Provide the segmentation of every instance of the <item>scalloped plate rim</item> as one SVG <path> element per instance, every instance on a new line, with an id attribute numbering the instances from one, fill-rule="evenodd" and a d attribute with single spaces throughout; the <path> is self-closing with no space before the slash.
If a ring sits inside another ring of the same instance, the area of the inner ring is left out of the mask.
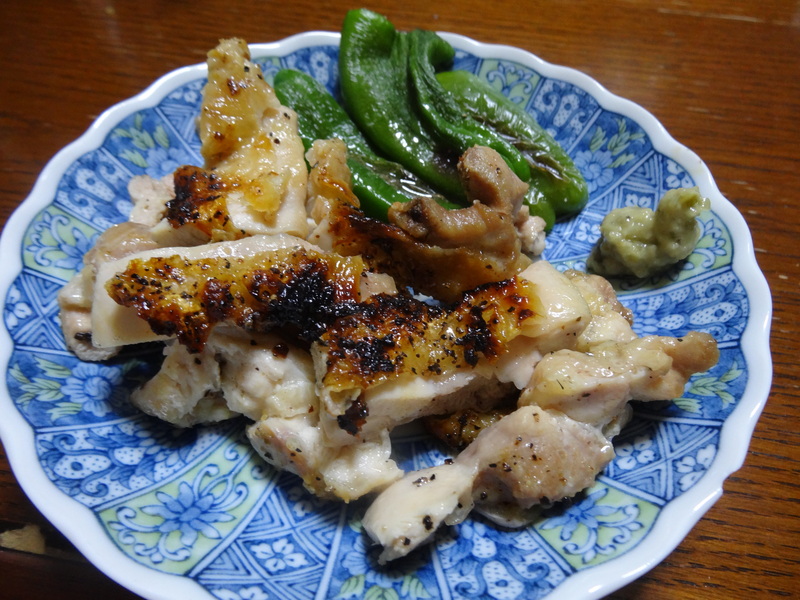
<path id="1" fill-rule="evenodd" d="M 704 476 L 687 492 L 664 505 L 651 530 L 636 549 L 599 566 L 574 573 L 555 588 L 561 596 L 599 598 L 634 580 L 654 567 L 673 551 L 722 493 L 724 480 L 743 465 L 755 426 L 768 397 L 772 379 L 772 365 L 768 339 L 773 304 L 767 282 L 757 263 L 751 234 L 742 214 L 721 194 L 707 166 L 698 155 L 672 137 L 654 115 L 641 106 L 611 92 L 592 77 L 573 68 L 549 63 L 528 51 L 507 45 L 483 43 L 459 34 L 439 32 L 458 49 L 467 50 L 480 57 L 502 58 L 525 64 L 544 75 L 572 83 L 590 93 L 601 107 L 631 117 L 648 134 L 654 149 L 676 160 L 686 169 L 728 227 L 735 242 L 733 266 L 748 294 L 751 310 L 740 344 L 748 364 L 748 383 L 736 408 L 727 418 L 721 430 L 718 455 Z M 6 385 L 0 391 L 0 405 L 10 408 L 0 424 L 0 437 L 18 482 L 33 503 L 98 569 L 135 593 L 156 600 L 197 593 L 210 598 L 210 592 L 188 577 L 160 572 L 133 561 L 119 550 L 91 510 L 63 493 L 46 476 L 39 463 L 34 444 L 34 431 L 14 405 Z M 201 63 L 176 69 L 162 76 L 141 92 L 106 109 L 81 136 L 58 152 L 44 167 L 28 197 L 12 212 L 0 237 L 0 254 L 8 261 L 0 276 L 0 289 L 6 294 L 22 267 L 20 247 L 25 230 L 34 216 L 51 203 L 57 186 L 68 165 L 88 151 L 99 147 L 120 118 L 154 105 L 167 92 L 204 75 L 207 65 Z M 309 30 L 274 42 L 250 44 L 253 56 L 284 56 L 301 48 L 329 44 L 338 45 L 339 33 Z M 0 332 L 0 369 L 7 374 L 12 345 L 10 334 L 4 326 Z M 673 515 L 683 515 L 679 528 L 670 522 Z M 767 349 L 758 355 L 752 348 Z"/>

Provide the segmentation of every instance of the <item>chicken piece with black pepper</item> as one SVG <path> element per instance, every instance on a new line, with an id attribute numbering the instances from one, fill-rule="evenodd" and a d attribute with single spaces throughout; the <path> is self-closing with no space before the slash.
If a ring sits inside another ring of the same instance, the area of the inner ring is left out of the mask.
<path id="1" fill-rule="evenodd" d="M 522 407 L 483 430 L 471 444 L 449 464 L 408 473 L 378 496 L 365 514 L 363 525 L 368 534 L 385 548 L 379 559 L 383 562 L 399 558 L 426 541 L 442 523 L 453 524 L 462 521 L 476 503 L 491 505 L 510 503 L 526 509 L 548 499 L 555 500 L 571 496 L 592 484 L 597 474 L 615 456 L 611 444 L 596 428 L 573 420 L 560 413 L 533 407 Z"/>
<path id="2" fill-rule="evenodd" d="M 577 334 L 572 347 L 552 348 L 532 367 L 532 374 L 517 401 L 518 408 L 510 413 L 481 411 L 469 418 L 482 425 L 475 439 L 448 465 L 409 473 L 378 496 L 364 517 L 364 527 L 370 536 L 385 547 L 380 560 L 394 560 L 426 541 L 442 523 L 457 523 L 473 507 L 504 526 L 522 526 L 533 516 L 536 505 L 571 497 L 591 484 L 614 455 L 611 441 L 630 416 L 630 401 L 670 400 L 681 395 L 691 375 L 711 369 L 719 355 L 715 340 L 708 334 L 692 331 L 682 337 L 650 336 L 640 338 L 632 331 L 629 311 L 620 303 L 606 281 L 598 277 L 569 271 L 565 276 L 576 287 L 592 314 Z M 426 481 L 422 491 L 415 482 Z"/>

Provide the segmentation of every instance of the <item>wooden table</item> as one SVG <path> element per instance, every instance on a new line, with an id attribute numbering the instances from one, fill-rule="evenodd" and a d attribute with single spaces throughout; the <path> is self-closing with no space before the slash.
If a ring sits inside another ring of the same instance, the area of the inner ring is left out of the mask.
<path id="1" fill-rule="evenodd" d="M 643 0 L 443 2 L 413 0 L 397 3 L 385 1 L 369 3 L 401 28 L 425 27 L 461 33 L 486 42 L 511 44 L 531 51 L 551 62 L 567 65 L 588 73 L 611 90 L 644 106 L 656 115 L 674 137 L 697 152 L 706 161 L 724 195 L 740 209 L 751 227 L 760 264 L 769 281 L 774 299 L 772 342 L 775 375 L 771 397 L 756 429 L 745 466 L 727 481 L 724 495 L 668 558 L 640 579 L 614 594 L 614 598 L 757 598 L 799 596 L 800 559 L 799 370 L 798 283 L 800 276 L 800 178 L 798 166 L 800 131 L 800 3 L 787 0 L 708 0 L 649 2 Z M 64 2 L 5 0 L 0 8 L 2 72 L 0 80 L 0 164 L 4 184 L 0 202 L 0 225 L 29 193 L 40 170 L 55 152 L 79 136 L 105 108 L 138 92 L 162 74 L 183 65 L 201 62 L 220 37 L 238 35 L 252 42 L 273 41 L 304 30 L 338 30 L 348 3 L 332 0 L 325 9 L 307 0 L 288 2 Z M 0 548 L 0 595 L 4 598 L 134 598 L 88 563 L 40 515 L 18 486 L 0 449 L 0 532 L 33 523 L 43 530 L 47 544 L 44 554 Z"/>

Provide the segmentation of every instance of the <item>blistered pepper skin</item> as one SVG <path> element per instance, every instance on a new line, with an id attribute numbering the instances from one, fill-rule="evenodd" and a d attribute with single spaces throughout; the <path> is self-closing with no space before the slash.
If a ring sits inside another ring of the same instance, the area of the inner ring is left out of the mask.
<path id="1" fill-rule="evenodd" d="M 440 84 L 436 77 L 436 71 L 450 68 L 456 52 L 450 44 L 434 32 L 418 29 L 408 33 L 410 42 L 409 69 L 417 109 L 428 131 L 444 144 L 462 154 L 475 145 L 490 147 L 496 151 L 522 181 L 530 180 L 530 169 L 527 162 L 521 153 L 498 133 L 477 120 L 465 115 L 463 109 L 456 98 Z"/>
<path id="2" fill-rule="evenodd" d="M 562 147 L 524 109 L 471 73 L 459 70 L 438 72 L 436 79 L 457 98 L 463 110 L 479 121 L 508 137 L 513 145 L 524 155 L 530 166 L 531 199 L 545 201 L 551 205 L 557 219 L 578 213 L 588 202 L 588 186 L 584 178 Z"/>
<path id="3" fill-rule="evenodd" d="M 282 69 L 275 74 L 273 86 L 280 102 L 294 109 L 298 116 L 298 127 L 307 150 L 315 139 L 327 139 L 335 137 L 341 139 L 350 150 L 362 154 L 373 154 L 374 152 L 364 137 L 335 98 L 316 80 L 303 72 L 291 69 Z"/>
<path id="4" fill-rule="evenodd" d="M 345 111 L 332 95 L 318 82 L 307 74 L 292 69 L 283 69 L 274 76 L 274 88 L 279 100 L 297 113 L 299 132 L 307 151 L 316 139 L 340 138 L 348 148 L 347 164 L 351 172 L 353 191 L 359 199 L 363 211 L 369 216 L 385 221 L 388 217 L 388 209 L 394 202 L 406 202 L 415 197 L 431 197 L 448 207 L 455 206 L 436 194 L 434 190 L 398 164 L 378 156 Z"/>
<path id="5" fill-rule="evenodd" d="M 339 55 L 340 86 L 345 108 L 364 135 L 384 156 L 403 165 L 450 199 L 463 202 L 465 195 L 456 170 L 458 153 L 440 143 L 425 129 L 415 108 L 408 66 L 409 52 L 409 38 L 407 33 L 396 31 L 391 22 L 382 15 L 366 9 L 348 11 L 343 24 Z"/>

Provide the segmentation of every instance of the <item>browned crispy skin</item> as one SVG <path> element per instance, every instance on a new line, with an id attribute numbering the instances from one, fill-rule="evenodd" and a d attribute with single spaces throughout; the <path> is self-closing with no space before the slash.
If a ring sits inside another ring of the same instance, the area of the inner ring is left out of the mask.
<path id="1" fill-rule="evenodd" d="M 412 287 L 417 291 L 447 302 L 456 301 L 463 292 L 487 283 L 509 278 L 519 272 L 529 261 L 520 254 L 519 259 L 510 261 L 505 257 L 497 257 L 478 249 L 466 248 L 441 248 L 418 240 L 400 228 L 365 216 L 360 210 L 352 206 L 340 204 L 331 208 L 335 216 L 331 220 L 330 230 L 334 240 L 333 249 L 346 256 L 361 255 L 374 270 L 392 275 L 399 284 Z"/>
<path id="2" fill-rule="evenodd" d="M 400 227 L 416 239 L 433 246 L 452 249 L 468 248 L 473 252 L 477 251 L 513 266 L 519 264 L 521 248 L 519 234 L 514 224 L 528 186 L 518 178 L 497 152 L 487 147 L 475 146 L 467 150 L 459 159 L 458 171 L 471 205 L 457 209 L 447 209 L 430 198 L 417 198 L 405 203 L 395 203 L 390 207 L 388 216 L 390 222 Z"/>
<path id="3" fill-rule="evenodd" d="M 136 308 L 139 317 L 146 320 L 156 334 L 174 336 L 192 351 L 201 351 L 211 329 L 217 322 L 230 321 L 250 331 L 265 332 L 277 326 L 289 325 L 298 329 L 300 337 L 307 340 L 315 339 L 334 318 L 351 311 L 359 296 L 359 281 L 365 267 L 359 257 L 345 258 L 297 248 L 286 248 L 244 258 L 209 258 L 190 261 L 178 255 L 165 258 L 133 259 L 125 271 L 115 275 L 106 285 L 109 294 L 119 304 Z"/>
<path id="4" fill-rule="evenodd" d="M 482 286 L 463 295 L 461 301 L 449 307 L 433 306 L 407 295 L 377 295 L 360 304 L 352 314 L 334 321 L 319 339 L 327 351 L 327 372 L 322 382 L 333 389 L 362 388 L 405 374 L 414 375 L 438 375 L 458 369 L 473 368 L 481 358 L 493 359 L 503 352 L 506 344 L 519 334 L 522 324 L 534 315 L 529 299 L 534 297 L 526 279 L 513 278 Z"/>
<path id="5" fill-rule="evenodd" d="M 225 197 L 230 185 L 226 180 L 213 172 L 199 167 L 186 165 L 178 168 L 174 174 L 175 198 L 167 202 L 166 218 L 172 227 L 177 229 L 186 225 L 192 226 L 207 236 L 209 240 L 217 241 L 239 239 L 245 233 L 235 228 L 228 213 Z"/>
<path id="6" fill-rule="evenodd" d="M 308 160 L 313 165 L 309 176 L 309 193 L 316 203 L 311 215 L 319 222 L 326 222 L 326 231 L 322 237 L 331 239 L 325 245 L 338 253 L 349 256 L 361 255 L 372 269 L 392 276 L 397 283 L 446 302 L 456 302 L 464 292 L 490 282 L 501 281 L 514 276 L 530 264 L 530 259 L 521 252 L 521 243 L 514 222 L 514 212 L 526 189 L 495 152 L 488 149 L 492 156 L 475 147 L 465 154 L 463 176 L 470 194 L 476 195 L 474 204 L 468 208 L 446 210 L 433 201 L 413 201 L 393 205 L 389 210 L 389 224 L 369 217 L 359 209 L 359 201 L 352 191 L 349 171 L 346 166 L 346 148 L 341 140 L 317 140 L 308 154 Z M 514 178 L 523 189 L 516 188 L 508 178 Z M 479 172 L 490 171 L 494 178 Z"/>
<path id="7" fill-rule="evenodd" d="M 510 413 L 515 409 L 515 405 L 509 404 L 501 407 L 480 411 L 471 408 L 457 411 L 447 415 L 436 415 L 425 417 L 424 424 L 426 429 L 452 449 L 460 451 L 472 443 L 480 432 Z"/>

